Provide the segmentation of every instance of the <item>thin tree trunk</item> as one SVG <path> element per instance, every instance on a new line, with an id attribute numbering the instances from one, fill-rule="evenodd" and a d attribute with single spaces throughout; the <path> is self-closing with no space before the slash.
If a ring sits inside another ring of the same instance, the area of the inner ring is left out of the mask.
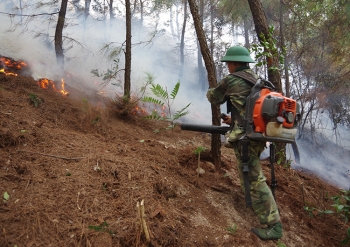
<path id="1" fill-rule="evenodd" d="M 130 99 L 131 81 L 131 31 L 131 17 L 130 0 L 125 0 L 126 12 L 126 42 L 125 59 L 125 63 L 124 84 L 124 96 L 127 101 Z"/>
<path id="2" fill-rule="evenodd" d="M 290 97 L 290 85 L 289 76 L 288 63 L 288 59 L 286 55 L 287 53 L 285 49 L 284 34 L 284 20 L 283 16 L 284 10 L 284 4 L 283 0 L 280 0 L 280 33 L 281 41 L 280 48 L 284 56 L 284 62 L 285 80 L 285 95 L 288 97 Z"/>
<path id="3" fill-rule="evenodd" d="M 175 31 L 174 32 L 173 20 L 173 16 L 172 5 L 169 10 L 170 12 L 169 11 L 170 17 L 170 28 L 173 40 L 176 36 Z M 177 39 L 176 40 L 177 42 Z"/>
<path id="4" fill-rule="evenodd" d="M 115 19 L 113 11 L 113 4 L 114 0 L 110 0 L 108 4 L 109 4 L 109 8 L 110 20 L 113 21 Z"/>
<path id="5" fill-rule="evenodd" d="M 197 43 L 197 54 L 198 72 L 198 85 L 200 85 L 202 91 L 203 91 L 208 88 L 205 82 L 206 81 L 205 72 L 203 64 L 201 50 L 200 45 L 198 40 Z M 204 1 L 202 0 L 199 1 L 200 5 L 199 10 L 200 20 L 201 26 L 203 26 L 204 18 Z"/>
<path id="6" fill-rule="evenodd" d="M 200 45 L 201 51 L 206 67 L 208 76 L 209 86 L 214 88 L 217 84 L 215 72 L 215 68 L 213 59 L 211 56 L 206 40 L 204 31 L 201 23 L 200 18 L 195 0 L 188 0 L 188 1 L 193 19 L 198 40 Z M 218 168 L 221 166 L 221 162 L 220 158 L 221 154 L 221 142 L 219 134 L 213 134 L 211 141 L 211 152 L 213 160 L 214 165 Z M 213 125 L 220 125 L 220 107 L 217 105 L 211 105 L 212 115 L 212 121 Z"/>
<path id="7" fill-rule="evenodd" d="M 20 11 L 21 15 L 20 19 L 21 19 L 20 23 L 22 24 L 23 18 L 22 14 L 23 14 L 22 4 L 22 0 L 19 1 L 20 7 L 20 9 L 21 13 Z"/>
<path id="8" fill-rule="evenodd" d="M 267 23 L 266 15 L 265 14 L 262 5 L 261 0 L 248 0 L 252 14 L 258 38 L 261 43 L 262 41 L 262 35 L 266 38 L 270 37 L 268 24 Z M 268 73 L 268 78 L 274 85 L 278 91 L 278 92 L 282 92 L 281 80 L 280 73 L 278 70 L 272 69 L 270 68 L 277 67 L 278 69 L 279 65 L 278 54 L 273 54 L 273 52 L 271 51 L 265 50 L 265 52 L 269 52 L 273 55 L 270 57 L 266 57 Z"/>
<path id="9" fill-rule="evenodd" d="M 91 0 L 85 0 L 85 4 L 84 15 L 85 21 L 89 15 L 89 11 L 91 2 Z"/>
<path id="10" fill-rule="evenodd" d="M 176 31 L 178 40 L 180 40 L 180 35 L 179 20 L 179 8 L 177 3 L 175 4 L 176 8 Z"/>
<path id="11" fill-rule="evenodd" d="M 245 43 L 244 47 L 248 49 L 250 48 L 249 35 L 249 20 L 247 15 L 245 14 L 243 15 L 244 27 L 244 35 Z"/>
<path id="12" fill-rule="evenodd" d="M 182 30 L 180 46 L 180 73 L 179 78 L 182 78 L 183 74 L 184 62 L 184 49 L 185 45 L 184 42 L 185 32 L 187 20 L 187 1 L 185 0 L 183 1 L 184 7 L 184 18 Z"/>
<path id="13" fill-rule="evenodd" d="M 58 18 L 57 24 L 55 32 L 55 48 L 57 64 L 59 65 L 63 72 L 64 66 L 64 58 L 63 47 L 62 34 L 64 26 L 65 21 L 65 17 L 66 13 L 67 5 L 68 0 L 62 0 Z"/>
<path id="14" fill-rule="evenodd" d="M 214 15 L 213 0 L 210 0 L 210 53 L 213 54 L 214 54 Z M 203 21 L 202 24 L 203 26 Z"/>
<path id="15" fill-rule="evenodd" d="M 141 25 L 142 26 L 143 26 L 144 14 L 144 1 L 140 0 L 140 11 L 141 19 L 140 17 Z"/>
<path id="16" fill-rule="evenodd" d="M 262 44 L 262 34 L 269 42 L 270 37 L 269 28 L 267 22 L 266 16 L 263 9 L 262 5 L 261 0 L 248 0 L 252 14 L 258 38 Z M 265 47 L 265 52 L 272 54 L 272 57 L 266 57 L 267 67 L 268 71 L 268 78 L 274 85 L 277 91 L 282 93 L 281 77 L 279 70 L 270 68 L 279 68 L 279 63 L 278 54 L 274 54 L 274 52 Z M 276 145 L 278 152 L 276 152 L 276 160 L 282 159 L 284 162 L 286 159 L 286 154 L 281 151 L 285 150 L 286 144 L 284 143 L 276 143 Z"/>

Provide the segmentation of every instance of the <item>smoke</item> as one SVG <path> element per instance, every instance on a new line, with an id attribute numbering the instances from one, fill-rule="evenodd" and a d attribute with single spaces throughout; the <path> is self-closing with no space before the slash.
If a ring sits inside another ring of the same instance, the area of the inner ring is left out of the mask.
<path id="1" fill-rule="evenodd" d="M 326 116 L 321 115 L 319 118 L 322 125 L 317 129 L 313 129 L 307 126 L 305 130 L 302 139 L 296 140 L 300 155 L 300 163 L 297 163 L 291 145 L 287 143 L 286 148 L 287 159 L 292 161 L 291 166 L 292 168 L 316 175 L 323 180 L 335 186 L 346 190 L 350 190 L 350 169 L 348 161 L 350 158 L 350 143 L 348 138 L 349 134 L 347 129 L 341 126 L 335 131 L 331 124 L 331 120 Z M 269 157 L 269 147 L 262 154 L 260 158 L 263 159 Z"/>
<path id="2" fill-rule="evenodd" d="M 124 54 L 121 50 L 120 55 L 110 59 L 109 55 L 115 48 L 122 47 L 125 40 L 125 21 L 119 18 L 112 23 L 109 19 L 103 20 L 98 20 L 98 15 L 92 11 L 90 17 L 85 21 L 84 17 L 77 12 L 76 8 L 69 4 L 66 19 L 66 26 L 63 31 L 64 41 L 63 45 L 65 58 L 65 73 L 71 76 L 62 75 L 57 65 L 54 46 L 55 30 L 58 14 L 29 17 L 12 17 L 0 13 L 0 34 L 1 42 L 0 51 L 1 55 L 23 60 L 27 62 L 31 68 L 33 79 L 46 78 L 57 80 L 65 76 L 66 84 L 81 91 L 94 91 L 98 92 L 102 90 L 107 97 L 114 97 L 116 93 L 122 92 L 122 88 L 111 84 L 123 85 L 124 77 L 123 71 L 124 65 Z M 181 109 L 191 102 L 189 118 L 196 120 L 200 117 L 202 122 L 210 123 L 210 104 L 207 102 L 203 104 L 201 99 L 205 99 L 205 92 L 199 92 L 197 84 L 198 78 L 195 68 L 197 59 L 191 56 L 191 51 L 187 53 L 186 62 L 182 78 L 179 77 L 180 69 L 178 46 L 178 41 L 160 27 L 155 28 L 155 25 L 144 20 L 148 27 L 140 24 L 140 20 L 133 19 L 132 30 L 132 63 L 131 80 L 132 92 L 138 94 L 146 82 L 146 73 L 150 74 L 155 78 L 154 82 L 161 85 L 171 91 L 179 80 L 180 82 L 180 89 L 175 100 L 174 111 Z M 24 5 L 23 15 L 46 13 L 53 13 L 58 11 L 59 6 L 43 6 L 35 9 L 35 3 L 41 1 L 29 1 Z M 107 84 L 103 84 L 102 78 L 96 77 L 90 72 L 97 69 L 101 74 L 114 66 L 118 66 L 119 73 L 116 78 Z M 14 3 L 0 6 L 0 12 L 20 14 Z M 113 59 L 119 60 L 119 63 L 114 63 Z M 101 48 L 109 46 L 110 50 Z"/>
<path id="3" fill-rule="evenodd" d="M 295 168 L 299 168 L 317 175 L 328 182 L 346 190 L 350 189 L 350 167 L 348 161 L 350 158 L 350 150 L 349 131 L 343 126 L 339 125 L 337 129 L 334 129 L 328 116 L 323 115 L 319 116 L 319 118 L 322 125 L 316 130 L 311 131 L 311 127 L 306 129 L 302 139 L 298 143 L 301 156 L 301 163 L 295 166 Z"/>
<path id="4" fill-rule="evenodd" d="M 145 25 L 141 25 L 139 20 L 134 19 L 132 30 L 132 91 L 137 94 L 146 81 L 146 73 L 150 73 L 155 78 L 155 82 L 165 87 L 170 91 L 179 80 L 180 82 L 180 89 L 174 103 L 174 111 L 181 109 L 190 103 L 189 114 L 184 121 L 200 124 L 211 124 L 211 109 L 204 92 L 199 89 L 196 65 L 196 49 L 187 49 L 183 77 L 179 77 L 180 72 L 178 44 L 178 39 L 173 37 L 161 27 L 155 29 L 155 25 L 150 21 L 144 20 Z M 66 80 L 66 84 L 81 91 L 104 91 L 107 97 L 114 97 L 115 93 L 120 92 L 122 88 L 109 84 L 102 86 L 102 79 L 93 76 L 90 70 L 97 69 L 101 72 L 112 68 L 113 62 L 101 49 L 108 44 L 114 44 L 115 48 L 122 45 L 125 39 L 125 22 L 120 18 L 112 23 L 108 20 L 98 20 L 94 14 L 85 23 L 83 16 L 78 14 L 73 7 L 69 6 L 67 13 L 67 26 L 62 33 L 66 38 L 64 43 L 65 55 L 65 72 L 72 76 Z M 54 37 L 57 18 L 57 14 L 50 16 L 23 17 L 20 25 L 15 25 L 22 19 L 18 16 L 12 17 L 0 13 L 0 55 L 6 56 L 27 61 L 32 70 L 34 79 L 43 78 L 55 79 L 63 77 L 57 67 L 54 46 Z M 334 139 L 334 133 L 329 126 L 327 133 L 322 132 L 312 133 L 315 138 L 298 140 L 301 157 L 301 164 L 292 163 L 292 167 L 313 173 L 329 182 L 345 189 L 350 188 L 349 174 L 347 160 L 349 160 L 349 140 L 344 140 L 344 136 L 348 136 L 348 129 L 341 130 L 336 141 L 343 140 L 341 144 L 344 148 L 337 145 Z M 34 8 L 36 1 L 23 1 L 23 15 L 57 12 L 59 6 L 53 6 Z M 19 11 L 11 1 L 6 0 L 7 4 L 1 4 L 0 11 L 19 14 Z M 123 75 L 122 71 L 114 82 L 123 84 Z M 119 69 L 123 69 L 124 65 L 123 54 L 119 58 Z M 294 160 L 290 146 L 287 150 L 289 156 Z M 221 112 L 226 112 L 224 104 Z M 167 21 L 161 20 L 159 25 Z"/>

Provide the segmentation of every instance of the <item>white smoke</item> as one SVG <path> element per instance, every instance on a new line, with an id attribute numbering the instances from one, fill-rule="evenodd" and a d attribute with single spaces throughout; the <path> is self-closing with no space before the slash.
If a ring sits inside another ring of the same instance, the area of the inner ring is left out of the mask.
<path id="1" fill-rule="evenodd" d="M 178 45 L 170 35 L 159 27 L 155 33 L 154 25 L 148 24 L 149 28 L 140 25 L 140 21 L 134 18 L 132 28 L 132 60 L 131 83 L 133 93 L 137 93 L 146 81 L 146 73 L 150 73 L 155 78 L 155 82 L 165 87 L 170 91 L 179 80 L 180 82 L 180 89 L 175 101 L 178 102 L 174 110 L 178 110 L 192 102 L 189 111 L 203 117 L 203 121 L 210 122 L 210 106 L 207 102 L 205 108 L 201 102 L 205 98 L 205 94 L 196 90 L 197 76 L 195 70 L 196 58 L 187 57 L 183 77 L 179 78 L 180 71 Z M 97 69 L 101 74 L 116 65 L 108 56 L 108 52 L 104 52 L 100 49 L 108 44 L 113 44 L 114 47 L 121 47 L 125 40 L 125 21 L 119 18 L 112 23 L 109 19 L 100 21 L 95 19 L 97 15 L 92 10 L 91 15 L 85 23 L 83 16 L 78 14 L 73 7 L 69 4 L 66 19 L 67 26 L 63 31 L 64 40 L 65 72 L 72 75 L 73 80 L 66 79 L 66 84 L 81 91 L 92 89 L 98 91 L 103 90 L 108 97 L 114 97 L 115 93 L 122 91 L 121 87 L 117 87 L 110 84 L 102 86 L 103 80 L 92 75 L 91 70 Z M 1 42 L 0 55 L 11 57 L 16 60 L 20 59 L 26 61 L 32 69 L 34 79 L 45 78 L 56 80 L 62 77 L 57 67 L 54 46 L 54 37 L 58 14 L 36 16 L 32 18 L 23 17 L 20 25 L 21 16 L 17 16 L 13 18 L 5 14 L 0 14 L 0 36 Z M 23 15 L 58 12 L 60 6 L 54 6 L 35 8 L 35 3 L 42 1 L 23 1 Z M 124 59 L 122 50 L 118 67 L 121 71 L 115 80 L 110 82 L 123 85 L 123 77 Z M 0 5 L 0 11 L 4 13 L 20 13 L 14 4 Z M 208 112 L 205 114 L 200 114 L 200 112 Z"/>

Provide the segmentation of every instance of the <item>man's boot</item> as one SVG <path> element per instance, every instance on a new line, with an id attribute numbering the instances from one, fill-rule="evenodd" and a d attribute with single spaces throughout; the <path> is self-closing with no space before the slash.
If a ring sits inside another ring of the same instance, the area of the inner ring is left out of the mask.
<path id="1" fill-rule="evenodd" d="M 251 229 L 253 233 L 255 233 L 260 239 L 265 240 L 273 240 L 280 239 L 283 235 L 283 231 L 281 222 L 279 222 L 273 225 L 267 227 L 269 228 L 261 229 L 257 228 L 253 228 Z"/>

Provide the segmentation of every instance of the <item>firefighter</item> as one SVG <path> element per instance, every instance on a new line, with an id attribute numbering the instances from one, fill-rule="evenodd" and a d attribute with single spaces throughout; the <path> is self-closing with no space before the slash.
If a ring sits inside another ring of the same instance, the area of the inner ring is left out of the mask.
<path id="1" fill-rule="evenodd" d="M 248 174 L 250 190 L 250 194 L 252 202 L 252 207 L 254 211 L 259 218 L 261 224 L 267 225 L 267 228 L 251 228 L 252 232 L 256 234 L 260 239 L 267 240 L 279 239 L 283 236 L 283 231 L 279 213 L 276 203 L 271 191 L 266 182 L 266 178 L 262 171 L 259 156 L 264 149 L 266 143 L 262 141 L 249 140 L 249 157 L 248 166 L 249 170 Z M 255 62 L 251 57 L 249 52 L 246 48 L 239 46 L 233 46 L 228 49 L 225 56 L 220 60 L 226 63 L 230 74 L 223 78 L 215 88 L 210 88 L 207 93 L 207 98 L 211 104 L 224 104 L 226 100 L 230 100 L 232 104 L 237 110 L 243 119 L 244 118 L 246 98 L 250 93 L 252 85 L 244 79 L 232 75 L 233 72 L 243 71 L 252 75 L 257 79 L 259 77 L 249 68 L 249 63 Z M 233 128 L 228 139 L 230 147 L 234 148 L 234 152 L 237 158 L 238 169 L 241 185 L 244 192 L 244 183 L 242 162 L 239 158 L 241 149 L 241 138 L 245 134 L 235 119 L 235 128 Z M 231 124 L 231 118 L 228 117 L 222 121 L 227 124 Z"/>

